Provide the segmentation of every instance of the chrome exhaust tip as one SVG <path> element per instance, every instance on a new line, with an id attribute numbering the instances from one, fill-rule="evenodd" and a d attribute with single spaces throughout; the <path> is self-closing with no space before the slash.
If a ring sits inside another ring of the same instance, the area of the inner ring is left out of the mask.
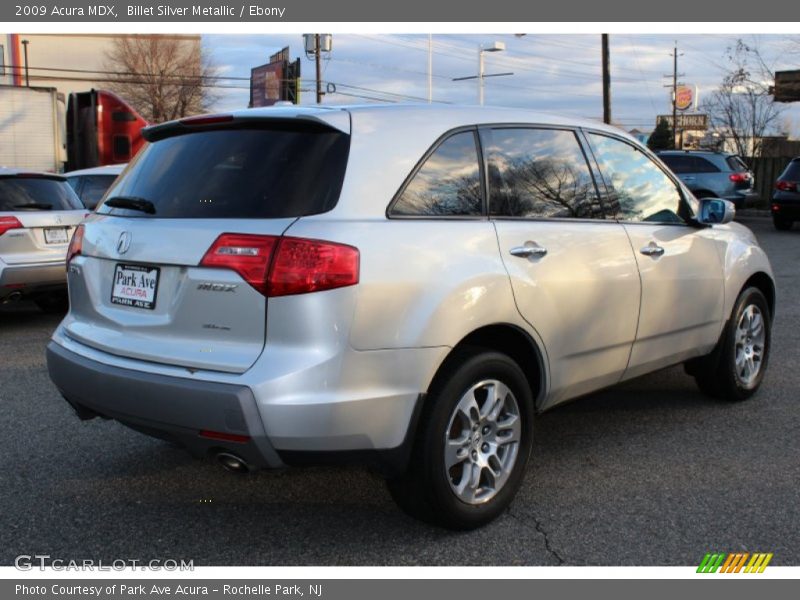
<path id="1" fill-rule="evenodd" d="M 18 291 L 12 291 L 8 296 L 3 299 L 2 304 L 8 304 L 13 303 L 21 300 L 22 296 L 22 292 Z"/>
<path id="2" fill-rule="evenodd" d="M 251 469 L 243 458 L 227 452 L 219 452 L 216 456 L 217 462 L 225 469 L 231 472 L 242 474 L 248 473 Z"/>

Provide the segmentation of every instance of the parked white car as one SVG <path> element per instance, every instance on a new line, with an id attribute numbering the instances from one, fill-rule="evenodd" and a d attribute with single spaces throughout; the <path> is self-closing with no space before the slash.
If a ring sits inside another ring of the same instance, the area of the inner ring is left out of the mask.
<path id="1" fill-rule="evenodd" d="M 85 207 L 90 210 L 94 209 L 108 189 L 128 164 L 124 163 L 76 170 L 64 174 L 69 184 L 76 193 Z"/>
<path id="2" fill-rule="evenodd" d="M 533 416 L 562 402 L 663 367 L 685 362 L 705 393 L 740 401 L 759 389 L 767 364 L 776 291 L 768 259 L 749 229 L 732 222 L 734 206 L 721 199 L 698 200 L 646 148 L 618 130 L 593 122 L 517 110 L 395 105 L 327 108 L 269 108 L 169 122 L 143 130 L 148 143 L 72 240 L 68 265 L 71 308 L 48 347 L 50 377 L 82 418 L 111 417 L 141 431 L 180 442 L 197 455 L 213 457 L 236 472 L 322 461 L 357 461 L 382 467 L 394 496 L 408 513 L 453 528 L 474 528 L 494 518 L 511 502 L 520 484 L 532 446 Z"/>
<path id="3" fill-rule="evenodd" d="M 49 173 L 30 172 L 8 168 L 0 168 L 0 304 L 21 300 L 34 300 L 45 312 L 66 310 L 66 283 L 65 260 L 69 241 L 76 227 L 88 213 L 63 177 Z"/>

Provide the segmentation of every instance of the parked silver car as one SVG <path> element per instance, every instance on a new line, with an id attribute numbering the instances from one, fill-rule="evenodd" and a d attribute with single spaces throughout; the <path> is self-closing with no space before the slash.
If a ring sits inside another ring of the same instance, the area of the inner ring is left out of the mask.
<path id="1" fill-rule="evenodd" d="M 64 178 L 54 174 L 25 172 L 17 169 L 0 168 L 0 304 L 24 299 L 33 300 L 46 312 L 66 309 L 66 282 L 65 261 L 68 245 L 75 228 L 86 216 L 87 212 Z"/>
<path id="2" fill-rule="evenodd" d="M 381 466 L 398 503 L 413 515 L 454 528 L 474 528 L 497 516 L 516 494 L 531 450 L 534 415 L 564 401 L 682 361 L 705 392 L 731 400 L 747 399 L 760 385 L 767 365 L 775 292 L 769 261 L 749 229 L 732 222 L 733 205 L 717 198 L 699 202 L 648 150 L 618 130 L 597 123 L 516 110 L 396 105 L 324 108 L 269 108 L 173 121 L 143 130 L 148 143 L 73 238 L 68 266 L 71 309 L 48 346 L 49 375 L 81 418 L 110 417 L 141 431 L 179 441 L 198 456 L 214 456 L 227 468 L 240 471 L 326 461 L 354 461 Z"/>

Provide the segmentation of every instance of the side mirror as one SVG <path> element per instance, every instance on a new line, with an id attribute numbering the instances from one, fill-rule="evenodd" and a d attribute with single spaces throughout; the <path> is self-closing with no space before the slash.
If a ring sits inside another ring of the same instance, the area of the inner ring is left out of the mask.
<path id="1" fill-rule="evenodd" d="M 699 209 L 697 217 L 698 222 L 705 225 L 724 224 L 731 222 L 735 216 L 735 207 L 733 203 L 727 200 L 716 198 L 703 198 L 699 200 Z"/>

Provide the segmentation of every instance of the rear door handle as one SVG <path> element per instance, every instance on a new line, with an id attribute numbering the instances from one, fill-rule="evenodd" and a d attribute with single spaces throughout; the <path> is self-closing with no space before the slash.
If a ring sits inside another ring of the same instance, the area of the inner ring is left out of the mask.
<path id="1" fill-rule="evenodd" d="M 533 242 L 526 242 L 525 245 L 511 248 L 509 252 L 513 256 L 525 258 L 538 257 L 544 257 L 547 253 L 547 249 Z"/>
<path id="2" fill-rule="evenodd" d="M 663 255 L 665 251 L 663 247 L 658 246 L 655 242 L 651 242 L 648 245 L 640 249 L 640 253 L 647 256 L 656 257 Z"/>

